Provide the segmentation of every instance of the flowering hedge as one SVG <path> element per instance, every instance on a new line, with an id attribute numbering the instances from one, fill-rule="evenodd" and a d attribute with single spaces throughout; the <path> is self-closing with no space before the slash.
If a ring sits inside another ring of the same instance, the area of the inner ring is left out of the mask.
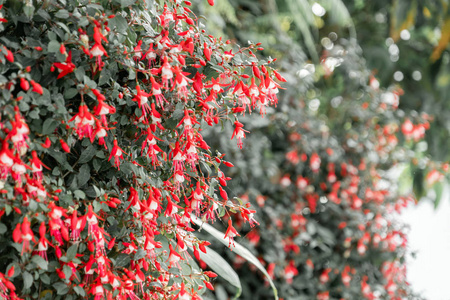
<path id="1" fill-rule="evenodd" d="M 204 287 L 213 289 L 210 279 L 216 276 L 213 272 L 201 271 L 187 250 L 199 258 L 210 242 L 195 237 L 191 223 L 191 213 L 207 222 L 236 211 L 246 221 L 253 222 L 253 210 L 247 205 L 231 202 L 223 188 L 229 180 L 220 169 L 233 166 L 218 152 L 212 152 L 202 136 L 203 128 L 230 121 L 234 127 L 232 137 L 240 147 L 246 132 L 238 119 L 246 110 L 255 109 L 264 112 L 266 107 L 277 103 L 278 85 L 274 79 L 284 79 L 268 65 L 271 61 L 259 61 L 255 54 L 260 48 L 254 44 L 231 48 L 228 41 L 208 35 L 190 9 L 190 1 L 137 1 L 133 0 L 89 1 L 10 1 L 0 7 L 0 82 L 1 88 L 0 217 L 0 296 L 6 299 L 74 299 L 85 297 L 96 299 L 199 299 Z M 230 220 L 225 237 L 231 245 L 237 233 Z"/>
<path id="2" fill-rule="evenodd" d="M 416 144 L 422 142 L 431 118 L 425 114 L 408 116 L 398 108 L 402 92 L 399 87 L 382 88 L 365 65 L 357 46 L 342 39 L 323 54 L 321 65 L 305 64 L 296 74 L 289 68 L 283 74 L 288 80 L 286 92 L 281 95 L 277 110 L 269 112 L 264 120 L 249 119 L 246 123 L 252 134 L 245 142 L 244 151 L 235 151 L 225 138 L 221 139 L 220 147 L 233 157 L 236 167 L 226 172 L 237 180 L 231 182 L 230 189 L 245 202 L 256 203 L 259 227 L 251 228 L 238 217 L 234 222 L 244 238 L 237 240 L 252 251 L 268 269 L 283 299 L 408 299 L 416 297 L 406 281 L 406 267 L 407 239 L 402 222 L 398 222 L 397 213 L 414 200 L 410 188 L 401 191 L 398 178 L 392 171 L 410 163 L 424 169 L 422 152 L 416 152 Z M 239 256 L 232 253 L 223 253 L 233 262 L 242 281 L 244 299 L 267 299 L 271 290 L 260 286 L 260 273 Z M 429 189 L 441 184 L 442 171 L 427 179 Z M 312 79 L 316 81 L 305 93 L 295 91 L 306 87 L 304 82 Z M 428 160 L 428 165 L 446 168 Z"/>

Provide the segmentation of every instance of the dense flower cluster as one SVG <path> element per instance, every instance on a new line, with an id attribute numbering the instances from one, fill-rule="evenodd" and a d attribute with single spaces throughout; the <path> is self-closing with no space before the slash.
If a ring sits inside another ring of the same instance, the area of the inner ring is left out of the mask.
<path id="1" fill-rule="evenodd" d="M 348 47 L 336 46 L 336 50 L 326 55 L 340 60 L 340 66 L 325 74 L 326 78 L 317 82 L 308 93 L 317 97 L 290 95 L 289 91 L 279 99 L 280 111 L 270 114 L 271 123 L 246 122 L 253 133 L 247 140 L 244 153 L 234 152 L 237 168 L 228 171 L 228 175 L 242 179 L 238 185 L 230 185 L 238 193 L 243 203 L 256 201 L 259 226 L 252 229 L 239 218 L 235 221 L 236 227 L 245 238 L 237 240 L 249 247 L 267 268 L 284 299 L 387 299 L 398 300 L 413 297 L 406 279 L 405 255 L 407 251 L 407 240 L 403 225 L 397 221 L 397 213 L 414 201 L 409 189 L 403 195 L 399 190 L 393 168 L 418 161 L 413 147 L 423 139 L 429 118 L 425 115 L 406 118 L 398 108 L 398 101 L 390 101 L 402 93 L 398 88 L 384 90 L 374 83 L 360 58 Z M 244 286 L 243 290 L 245 299 L 262 298 L 271 291 L 256 287 L 259 275 L 251 273 L 241 257 L 223 253 L 233 260 Z M 442 180 L 443 171 L 433 170 L 426 178 L 430 186 Z M 361 77 L 350 77 L 357 72 Z M 429 162 L 425 166 L 431 167 L 434 163 Z M 418 129 L 422 133 L 412 135 Z M 320 90 L 322 83 L 327 87 Z M 225 141 L 220 146 L 227 147 Z"/>
<path id="2" fill-rule="evenodd" d="M 94 299 L 200 299 L 204 287 L 214 289 L 209 280 L 216 274 L 199 270 L 189 254 L 190 248 L 197 260 L 209 242 L 196 239 L 191 222 L 191 213 L 201 217 L 203 221 L 210 221 L 229 213 L 230 208 L 251 222 L 254 211 L 249 206 L 231 202 L 223 189 L 229 180 L 220 169 L 221 165 L 232 166 L 221 153 L 212 153 L 202 134 L 202 128 L 229 121 L 235 126 L 232 136 L 241 148 L 246 131 L 237 117 L 257 108 L 263 115 L 267 106 L 277 104 L 278 80 L 285 80 L 267 65 L 272 61 L 259 62 L 254 54 L 261 48 L 256 45 L 225 51 L 229 43 L 207 34 L 191 10 L 189 1 L 69 1 L 63 6 L 57 1 L 38 2 L 37 7 L 26 1 L 2 7 L 0 67 L 1 107 L 0 198 L 1 233 L 0 296 L 5 299 L 46 299 L 58 296 L 68 299 L 87 297 Z M 230 219 L 226 236 L 231 244 L 237 233 Z"/>

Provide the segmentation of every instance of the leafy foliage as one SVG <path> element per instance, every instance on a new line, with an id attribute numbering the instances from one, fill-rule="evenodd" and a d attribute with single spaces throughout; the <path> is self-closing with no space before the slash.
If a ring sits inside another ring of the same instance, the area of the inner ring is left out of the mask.
<path id="1" fill-rule="evenodd" d="M 257 59 L 258 45 L 250 44 L 244 48 L 226 50 L 229 42 L 207 34 L 186 1 L 136 1 L 132 0 L 90 1 L 60 1 L 7 1 L 0 7 L 1 131 L 0 173 L 1 179 L 0 222 L 0 295 L 7 299 L 78 299 L 84 297 L 95 299 L 200 299 L 205 288 L 214 289 L 209 279 L 217 275 L 198 268 L 187 250 L 191 249 L 198 260 L 210 242 L 197 238 L 191 225 L 191 213 L 209 222 L 235 211 L 252 223 L 253 210 L 249 206 L 229 201 L 221 188 L 228 183 L 220 167 L 232 165 L 219 153 L 213 153 L 202 137 L 203 128 L 231 122 L 234 126 L 233 136 L 241 146 L 246 132 L 237 117 L 248 109 L 263 109 L 277 103 L 278 84 L 273 79 L 282 77 L 268 65 L 271 61 Z M 231 246 L 237 232 L 230 221 L 226 237 Z M 252 96 L 246 97 L 251 86 Z"/>
<path id="2" fill-rule="evenodd" d="M 282 72 L 287 81 L 276 110 L 268 110 L 266 118 L 258 120 L 248 117 L 243 120 L 251 134 L 245 143 L 244 152 L 237 151 L 223 136 L 217 146 L 233 157 L 236 167 L 226 173 L 236 179 L 229 184 L 229 193 L 244 203 L 250 202 L 258 205 L 256 218 L 260 225 L 252 230 L 238 219 L 234 221 L 243 236 L 238 242 L 248 247 L 266 267 L 277 287 L 280 299 L 389 299 L 421 298 L 413 293 L 406 280 L 406 237 L 403 226 L 397 219 L 397 213 L 414 201 L 411 189 L 412 179 L 408 176 L 399 176 L 394 172 L 405 168 L 423 168 L 427 165 L 446 166 L 430 159 L 424 147 L 425 132 L 429 130 L 432 117 L 425 113 L 412 113 L 399 107 L 409 99 L 398 85 L 384 85 L 367 65 L 360 47 L 350 30 L 352 22 L 334 23 L 328 1 L 318 1 L 327 10 L 323 17 L 315 16 L 319 31 L 315 47 L 321 58 L 316 64 L 308 51 L 304 53 L 294 15 L 289 15 L 284 1 L 262 1 L 258 10 L 245 1 L 234 1 L 242 27 L 251 32 L 237 31 L 235 37 L 243 41 L 264 35 L 269 45 L 265 50 L 269 55 L 277 52 Z M 260 286 L 261 274 L 241 257 L 232 253 L 224 253 L 234 264 L 241 279 L 244 299 L 264 299 L 272 297 L 269 288 Z M 430 175 L 416 178 L 425 182 L 424 191 L 436 188 L 438 193 L 444 170 L 438 170 Z M 224 295 L 217 293 L 217 299 L 225 299 Z"/>

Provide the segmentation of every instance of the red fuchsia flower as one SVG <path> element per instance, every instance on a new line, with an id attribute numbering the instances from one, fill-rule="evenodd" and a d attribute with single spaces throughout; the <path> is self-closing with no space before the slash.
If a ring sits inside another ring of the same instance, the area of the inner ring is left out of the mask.
<path id="1" fill-rule="evenodd" d="M 317 153 L 313 153 L 310 158 L 310 164 L 311 170 L 315 173 L 317 173 L 318 172 L 320 168 L 321 160 L 318 154 Z"/>
<path id="2" fill-rule="evenodd" d="M 92 144 L 93 140 L 94 142 L 95 137 L 97 137 L 99 141 L 99 145 L 104 145 L 105 149 L 107 149 L 107 146 L 104 139 L 107 135 L 107 130 L 109 129 L 105 127 L 99 120 L 95 119 L 96 126 L 92 136 L 90 140 Z"/>
<path id="3" fill-rule="evenodd" d="M 22 254 L 21 252 L 22 256 L 24 252 L 28 252 L 31 250 L 30 247 L 30 241 L 33 240 L 36 244 L 36 241 L 33 233 L 30 227 L 30 223 L 28 219 L 28 217 L 25 217 L 21 225 L 19 222 L 16 226 L 16 227 L 13 232 L 13 239 L 15 243 L 22 243 Z"/>
<path id="4" fill-rule="evenodd" d="M 305 190 L 309 183 L 307 178 L 305 178 L 301 176 L 299 176 L 298 178 L 297 176 L 296 184 L 297 188 L 301 190 Z"/>
<path id="5" fill-rule="evenodd" d="M 173 75 L 172 66 L 169 64 L 167 56 L 165 57 L 164 58 L 163 63 L 160 69 L 162 81 L 162 83 L 165 88 L 169 88 L 169 80 L 172 82 Z"/>
<path id="6" fill-rule="evenodd" d="M 165 130 L 163 126 L 161 124 L 161 114 L 157 111 L 154 103 L 152 103 L 151 106 L 151 113 L 152 123 L 150 126 L 152 132 L 155 132 L 157 127 L 161 130 Z"/>
<path id="7" fill-rule="evenodd" d="M 150 113 L 151 111 L 148 101 L 148 96 L 149 98 L 150 94 L 145 92 L 142 90 L 141 89 L 139 85 L 137 85 L 136 88 L 136 94 L 134 98 L 132 100 L 138 103 L 138 106 L 142 111 L 143 116 L 147 116 L 147 113 Z"/>
<path id="8" fill-rule="evenodd" d="M 114 140 L 113 144 L 113 148 L 111 152 L 110 156 L 108 160 L 109 162 L 114 156 L 114 164 L 120 171 L 120 159 L 124 159 L 123 154 L 128 154 L 123 151 L 118 145 L 118 144 L 117 140 Z"/>
<path id="9" fill-rule="evenodd" d="M 213 78 L 211 78 L 211 83 L 204 86 L 207 88 L 211 88 L 211 94 L 212 94 L 214 99 L 216 98 L 217 94 L 224 92 L 225 91 L 221 88 L 229 85 L 229 83 L 221 83 L 219 77 L 217 80 Z"/>
<path id="10" fill-rule="evenodd" d="M 236 121 L 234 122 L 235 128 L 231 138 L 232 140 L 235 136 L 236 137 L 238 141 L 237 145 L 241 150 L 243 145 L 242 138 L 245 138 L 245 132 L 247 132 L 247 133 L 249 132 L 243 129 L 243 124 L 238 121 Z"/>
<path id="11" fill-rule="evenodd" d="M 146 137 L 141 147 L 141 152 L 144 153 L 144 151 L 151 158 L 152 164 L 155 168 L 159 163 L 159 161 L 157 157 L 158 153 L 164 153 L 157 144 L 157 140 L 162 141 L 162 140 L 152 134 L 150 127 L 148 127 L 145 132 L 146 136 Z"/>
<path id="12" fill-rule="evenodd" d="M 87 106 L 83 103 L 82 103 L 79 108 L 79 112 L 68 121 L 70 122 L 74 121 L 75 123 L 76 131 L 79 137 L 79 139 L 81 139 L 86 136 L 90 139 L 92 139 L 93 135 L 95 120 L 94 116 L 89 112 Z"/>
<path id="13" fill-rule="evenodd" d="M 4 18 L 3 17 L 3 13 L 0 12 L 0 23 L 6 22 L 4 23 L 8 22 L 8 20 Z M 3 4 L 1 5 L 0 6 L 0 10 L 3 8 Z"/>
<path id="14" fill-rule="evenodd" d="M 1 295 L 3 299 L 19 300 L 21 298 L 16 297 L 15 289 L 16 291 L 16 289 L 13 283 L 7 279 L 3 273 L 0 273 L 0 297 Z"/>
<path id="15" fill-rule="evenodd" d="M 94 300 L 103 300 L 104 298 L 104 292 L 103 285 L 99 283 L 92 287 L 89 293 L 94 296 Z"/>
<path id="16" fill-rule="evenodd" d="M 141 47 L 143 42 L 142 40 L 139 40 L 137 45 L 134 48 L 133 58 L 136 62 L 137 61 L 140 59 L 141 59 L 142 55 L 142 51 Z"/>
<path id="17" fill-rule="evenodd" d="M 148 50 L 146 52 L 141 59 L 142 60 L 147 59 L 148 61 L 148 66 L 150 67 L 155 59 L 156 59 L 157 55 L 154 50 L 153 47 L 153 43 L 151 43 Z"/>
<path id="18" fill-rule="evenodd" d="M 12 52 L 4 46 L 3 45 L 3 50 L 4 48 L 7 54 L 5 56 L 6 60 L 10 62 L 11 63 L 15 62 L 14 61 L 14 56 Z"/>
<path id="19" fill-rule="evenodd" d="M 292 151 L 287 152 L 285 156 L 288 161 L 293 164 L 296 165 L 300 162 L 300 158 L 298 153 L 296 149 L 290 150 Z"/>
<path id="20" fill-rule="evenodd" d="M 193 83 L 192 85 L 195 92 L 200 96 L 204 94 L 203 85 L 203 81 L 206 77 L 205 75 L 199 72 L 194 75 Z"/>
<path id="21" fill-rule="evenodd" d="M 284 277 L 286 281 L 288 284 L 292 284 L 293 280 L 293 279 L 297 274 L 298 276 L 298 271 L 293 260 L 291 260 L 284 270 Z"/>
<path id="22" fill-rule="evenodd" d="M 11 121 L 12 130 L 8 133 L 7 138 L 11 140 L 14 145 L 14 147 L 20 155 L 24 155 L 28 148 L 28 143 L 29 139 L 28 134 L 29 136 L 30 131 L 28 126 L 21 115 L 17 106 L 13 109 L 15 110 L 14 121 Z"/>
<path id="23" fill-rule="evenodd" d="M 169 268 L 171 268 L 174 266 L 179 267 L 177 268 L 181 269 L 181 265 L 180 267 L 179 262 L 180 260 L 184 260 L 181 255 L 174 250 L 171 244 L 169 244 L 169 250 L 170 250 L 168 259 L 167 260 L 169 263 Z"/>
<path id="24" fill-rule="evenodd" d="M 160 16 L 160 23 L 162 27 L 166 27 L 170 24 L 169 23 L 174 21 L 174 17 L 172 12 L 168 10 L 166 3 L 164 6 L 164 10 L 162 14 Z"/>
<path id="25" fill-rule="evenodd" d="M 401 128 L 402 132 L 405 136 L 407 139 L 411 138 L 413 130 L 414 130 L 414 126 L 412 122 L 408 119 L 406 119 L 402 125 Z"/>
<path id="26" fill-rule="evenodd" d="M 94 107 L 94 115 L 99 116 L 101 116 L 101 120 L 104 126 L 108 126 L 108 123 L 106 117 L 107 114 L 113 114 L 116 112 L 116 108 L 113 106 L 109 105 L 104 102 L 106 99 L 104 95 L 100 93 L 101 92 L 96 89 L 92 89 L 92 91 L 96 97 L 98 102 L 98 105 Z"/>
<path id="27" fill-rule="evenodd" d="M 319 292 L 317 295 L 317 300 L 328 300 L 330 299 L 329 295 L 329 291 L 325 291 L 323 292 Z"/>
<path id="28" fill-rule="evenodd" d="M 30 84 L 29 83 L 25 78 L 21 77 L 20 80 L 20 86 L 24 91 L 28 91 L 30 87 Z"/>
<path id="29" fill-rule="evenodd" d="M 175 78 L 175 82 L 177 90 L 177 94 L 180 99 L 184 99 L 186 103 L 188 99 L 188 90 L 187 86 L 194 81 L 185 76 L 190 74 L 186 72 L 182 72 L 181 68 L 177 67 L 174 67 Z"/>
<path id="30" fill-rule="evenodd" d="M 184 127 L 184 128 L 183 132 L 181 136 L 182 138 L 186 138 L 187 140 L 191 140 L 193 139 L 195 134 L 193 126 L 195 124 L 200 124 L 195 117 L 192 110 L 188 109 L 184 110 L 184 116 L 180 121 L 176 127 L 180 127 L 183 123 Z M 193 116 L 189 115 L 193 113 Z"/>
<path id="31" fill-rule="evenodd" d="M 22 184 L 23 175 L 25 174 L 27 169 L 30 170 L 32 169 L 22 161 L 19 156 L 19 152 L 18 154 L 17 152 L 14 158 L 14 163 L 11 168 L 11 175 L 13 179 L 16 183 L 16 185 L 20 187 Z"/>
<path id="32" fill-rule="evenodd" d="M 59 79 L 73 72 L 74 71 L 76 66 L 72 62 L 72 54 L 70 50 L 69 52 L 65 62 L 63 63 L 61 63 L 57 62 L 52 65 L 57 68 L 59 71 L 60 72 L 57 78 L 58 79 Z"/>
<path id="33" fill-rule="evenodd" d="M 166 217 L 169 216 L 177 216 L 176 214 L 179 210 L 180 206 L 173 203 L 169 196 L 167 196 L 167 199 L 168 203 L 164 214 Z"/>
<path id="34" fill-rule="evenodd" d="M 47 193 L 40 180 L 36 180 L 32 178 L 30 178 L 28 174 L 25 174 L 27 187 L 26 185 L 26 187 L 28 195 L 32 197 L 38 197 L 36 200 L 38 201 L 45 200 L 47 196 Z"/>
<path id="35" fill-rule="evenodd" d="M 240 235 L 232 225 L 232 222 L 230 218 L 228 221 L 228 227 L 225 234 L 224 239 L 228 238 L 229 240 L 229 245 L 230 249 L 232 244 L 234 245 L 234 237 L 239 236 L 241 236 Z"/>
<path id="36" fill-rule="evenodd" d="M 68 222 L 71 230 L 70 237 L 71 241 L 75 242 L 80 241 L 80 235 L 81 231 L 85 228 L 86 222 L 86 217 L 78 218 L 77 214 L 77 210 L 74 210 L 70 219 L 66 219 L 66 222 Z"/>
<path id="37" fill-rule="evenodd" d="M 33 150 L 31 154 L 32 154 L 32 158 L 30 159 L 31 169 L 34 178 L 39 180 L 42 179 L 42 173 L 43 167 L 44 167 L 49 170 L 51 169 L 44 164 L 42 162 L 38 157 L 37 154 L 37 152 Z"/>
<path id="38" fill-rule="evenodd" d="M 185 290 L 185 286 L 183 281 L 181 284 L 181 286 L 179 292 L 177 295 L 177 299 L 180 300 L 191 300 L 192 298 L 191 294 L 190 294 Z"/>
<path id="39" fill-rule="evenodd" d="M 132 187 L 130 187 L 130 195 L 128 199 L 128 200 L 130 203 L 126 209 L 125 209 L 126 211 L 130 209 L 130 207 L 133 207 L 135 210 L 140 211 L 142 203 L 141 202 L 139 199 L 139 195 L 137 191 Z"/>
<path id="40" fill-rule="evenodd" d="M 62 148 L 64 152 L 69 153 L 70 153 L 70 148 L 66 142 L 62 139 L 59 140 Z"/>
<path id="41" fill-rule="evenodd" d="M 321 284 L 324 284 L 328 282 L 329 280 L 329 273 L 333 270 L 330 268 L 328 268 L 324 270 L 319 277 L 319 280 Z"/>
<path id="42" fill-rule="evenodd" d="M 199 157 L 198 156 L 197 150 L 195 144 L 190 141 L 188 141 L 185 147 L 186 155 L 186 162 L 191 165 L 192 170 L 195 170 L 195 165 L 198 161 Z"/>
<path id="43" fill-rule="evenodd" d="M 426 175 L 426 182 L 428 187 L 430 187 L 434 185 L 434 184 L 443 180 L 445 176 L 438 171 L 439 170 L 433 169 Z"/>
<path id="44" fill-rule="evenodd" d="M 173 163 L 173 167 L 171 168 L 175 171 L 173 172 L 179 172 L 180 170 L 182 173 L 185 169 L 184 162 L 186 159 L 185 153 L 181 151 L 180 146 L 178 140 L 175 145 L 175 147 L 171 152 L 169 156 L 169 158 L 171 158 Z"/>
<path id="45" fill-rule="evenodd" d="M 190 203 L 190 208 L 198 215 L 200 212 L 200 207 L 202 204 L 204 198 L 203 193 L 203 191 L 200 186 L 200 182 L 197 182 L 196 187 L 191 196 Z"/>
<path id="46" fill-rule="evenodd" d="M 43 90 L 42 86 L 38 83 L 37 84 L 34 80 L 30 80 L 30 84 L 31 84 L 33 88 L 32 91 L 37 93 L 41 95 L 43 95 Z"/>
<path id="47" fill-rule="evenodd" d="M 53 247 L 54 247 L 46 237 L 46 229 L 45 222 L 41 222 L 39 230 L 40 238 L 38 241 L 38 243 L 37 254 L 43 258 L 47 261 L 48 261 L 47 254 L 47 252 L 49 245 Z"/>
<path id="48" fill-rule="evenodd" d="M 351 270 L 350 266 L 346 265 L 341 275 L 343 284 L 347 287 L 351 286 L 350 285 L 351 277 L 349 273 L 351 272 Z"/>
<path id="49" fill-rule="evenodd" d="M 94 38 L 94 45 L 91 49 L 90 52 L 92 56 L 100 57 L 104 55 L 108 56 L 107 52 L 106 51 L 102 45 L 102 40 L 106 43 L 108 43 L 108 42 L 104 35 L 100 32 L 101 28 L 99 26 L 95 26 L 94 29 L 93 40 Z"/>
<path id="50" fill-rule="evenodd" d="M 156 103 L 161 107 L 165 106 L 164 105 L 164 102 L 169 103 L 165 98 L 161 90 L 161 85 L 158 83 L 156 81 L 153 77 L 150 77 L 150 79 L 152 86 L 152 96 L 154 96 L 156 100 Z"/>
<path id="51" fill-rule="evenodd" d="M 247 86 L 241 81 L 239 81 L 236 85 L 233 91 L 233 94 L 237 96 L 238 102 L 241 107 L 243 110 L 243 115 L 245 115 L 245 111 L 247 107 L 251 113 L 252 109 L 252 104 L 251 99 L 248 98 L 249 94 L 249 90 Z"/>
<path id="52" fill-rule="evenodd" d="M 2 180 L 6 179 L 9 174 L 14 163 L 14 157 L 12 152 L 9 148 L 9 145 L 6 139 L 2 141 L 2 148 L 0 152 L 0 172 Z"/>
<path id="53" fill-rule="evenodd" d="M 254 217 L 254 215 L 256 212 L 257 211 L 246 208 L 240 208 L 240 213 L 242 218 L 248 222 L 249 222 L 250 226 L 253 227 L 256 225 L 260 225 L 259 224 Z M 250 205 L 248 202 L 247 204 L 248 208 Z M 219 188 L 220 190 L 220 187 Z"/>

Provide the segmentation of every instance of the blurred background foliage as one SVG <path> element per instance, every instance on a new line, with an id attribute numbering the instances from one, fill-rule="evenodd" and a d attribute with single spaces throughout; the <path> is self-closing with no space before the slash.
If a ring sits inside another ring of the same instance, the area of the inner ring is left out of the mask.
<path id="1" fill-rule="evenodd" d="M 257 255 L 273 276 L 281 297 L 285 299 L 421 299 L 409 287 L 405 278 L 406 239 L 403 235 L 403 225 L 396 221 L 395 213 L 413 199 L 408 196 L 413 192 L 416 200 L 426 196 L 437 205 L 441 197 L 445 177 L 448 173 L 450 120 L 447 116 L 450 109 L 448 98 L 450 86 L 450 18 L 448 1 L 430 0 L 420 1 L 398 0 L 387 1 L 297 0 L 220 0 L 212 7 L 204 5 L 203 1 L 195 1 L 200 14 L 207 16 L 202 22 L 215 34 L 245 46 L 248 41 L 261 42 L 266 56 L 278 58 L 275 64 L 287 81 L 280 93 L 278 107 L 267 111 L 267 118 L 260 118 L 256 112 L 240 119 L 249 132 L 242 151 L 216 133 L 211 133 L 211 143 L 217 143 L 237 166 L 228 173 L 233 178 L 227 190 L 230 196 L 237 196 L 257 207 L 257 217 L 261 225 L 254 228 L 239 228 L 244 237 L 237 240 Z M 271 299 L 270 288 L 261 285 L 262 276 L 232 253 L 226 251 L 221 254 L 234 263 L 242 282 L 244 299 Z M 234 292 L 218 282 L 214 298 L 225 299 Z M 335 190 L 328 177 L 334 171 L 339 184 L 337 201 L 334 195 Z M 356 168 L 356 177 L 343 171 L 343 163 Z M 320 158 L 320 168 L 315 172 L 311 171 L 312 161 L 316 156 Z M 378 191 L 378 200 L 374 201 L 366 191 Z M 405 126 L 411 120 L 415 133 L 408 133 Z M 297 181 L 303 177 L 308 181 L 304 187 Z M 356 185 L 356 191 L 348 197 L 347 191 Z M 362 208 L 356 206 L 357 198 L 363 200 Z"/>
<path id="2" fill-rule="evenodd" d="M 447 100 L 450 94 L 450 6 L 447 0 L 409 1 L 411 0 L 373 1 L 356 0 L 352 1 L 332 0 L 311 1 L 303 0 L 266 0 L 256 1 L 234 0 L 224 0 L 217 3 L 214 7 L 204 6 L 199 1 L 200 13 L 208 16 L 206 26 L 213 29 L 213 33 L 235 40 L 242 45 L 246 45 L 248 40 L 261 42 L 266 49 L 266 55 L 279 58 L 279 66 L 292 83 L 292 77 L 307 64 L 319 65 L 327 51 L 337 41 L 345 39 L 360 51 L 360 56 L 366 61 L 366 67 L 383 87 L 398 85 L 404 92 L 399 108 L 414 117 L 426 112 L 432 117 L 431 127 L 426 137 L 426 147 L 423 143 L 416 151 L 427 153 L 418 155 L 423 161 L 409 166 L 404 174 L 405 187 L 414 183 L 414 191 L 418 200 L 427 194 L 425 178 L 428 172 L 441 166 L 428 163 L 428 157 L 440 162 L 449 161 L 450 133 L 450 104 Z M 294 94 L 303 93 L 324 74 L 319 67 L 313 77 L 297 79 L 294 91 L 291 86 L 288 91 Z M 427 196 L 438 204 L 439 200 L 433 194 Z"/>

